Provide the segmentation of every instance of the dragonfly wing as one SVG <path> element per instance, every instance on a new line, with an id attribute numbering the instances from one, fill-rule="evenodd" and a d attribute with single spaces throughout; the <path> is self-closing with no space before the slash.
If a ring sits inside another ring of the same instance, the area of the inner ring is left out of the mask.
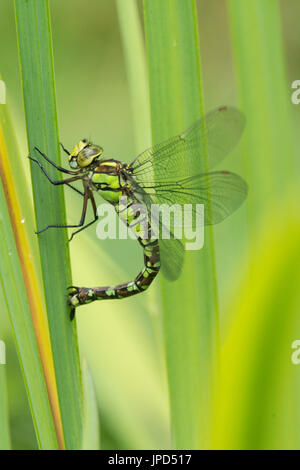
<path id="1" fill-rule="evenodd" d="M 186 204 L 192 205 L 192 218 L 203 217 L 203 212 L 199 205 L 204 203 L 204 224 L 212 224 L 219 223 L 239 207 L 245 198 L 248 190 L 247 185 L 242 178 L 235 174 L 227 172 L 205 172 L 222 161 L 225 156 L 235 147 L 241 137 L 245 124 L 245 118 L 239 110 L 229 107 L 220 107 L 196 122 L 184 132 L 143 152 L 129 166 L 130 178 L 136 197 L 147 205 L 147 210 L 150 215 L 152 204 L 166 204 L 171 205 L 176 204 L 182 207 Z M 184 254 L 184 247 L 181 241 L 174 236 L 176 227 L 168 227 L 170 239 L 160 237 L 159 241 L 161 254 L 162 271 L 168 279 L 173 280 L 179 276 L 183 264 Z M 164 224 L 158 219 L 159 230 L 166 229 Z"/>
<path id="2" fill-rule="evenodd" d="M 146 204 L 148 214 L 159 238 L 162 271 L 167 279 L 174 280 L 179 277 L 184 261 L 184 246 L 181 240 L 175 237 L 177 231 L 173 221 L 169 219 L 167 224 L 160 211 L 159 213 L 152 210 L 153 205 L 169 205 L 167 206 L 177 205 L 183 209 L 181 222 L 183 230 L 182 235 L 183 239 L 186 229 L 185 224 L 189 225 L 189 230 L 192 226 L 193 232 L 202 224 L 209 225 L 219 223 L 237 209 L 247 197 L 248 187 L 246 183 L 239 175 L 225 171 L 203 174 L 179 180 L 175 183 L 155 186 L 144 184 L 138 185 L 132 180 L 134 187 L 134 192 L 139 201 Z M 190 211 L 189 216 L 186 220 L 184 212 L 186 203 Z M 204 205 L 204 218 L 203 214 L 202 205 Z M 163 238 L 163 233 L 169 237 Z"/>
<path id="3" fill-rule="evenodd" d="M 160 253 L 161 263 L 161 269 L 164 277 L 171 281 L 175 281 L 180 275 L 183 266 L 184 260 L 184 247 L 180 240 L 173 237 L 169 239 L 160 239 L 159 242 Z"/>
<path id="4" fill-rule="evenodd" d="M 185 205 L 190 205 L 191 213 L 195 222 L 202 214 L 202 208 L 200 204 L 204 204 L 204 225 L 218 224 L 240 207 L 247 195 L 248 191 L 248 185 L 240 176 L 234 173 L 226 171 L 220 171 L 197 175 L 192 177 L 180 179 L 173 183 L 152 185 L 151 183 L 140 183 L 135 190 L 136 194 L 146 193 L 148 201 L 147 205 L 149 212 L 152 204 L 167 204 L 170 206 L 177 204 L 184 208 Z M 171 228 L 172 233 L 175 231 Z"/>
<path id="5" fill-rule="evenodd" d="M 159 213 L 151 211 L 151 207 L 154 202 L 150 195 L 148 194 L 140 188 L 136 188 L 135 195 L 140 203 L 146 205 L 148 216 L 150 219 L 153 232 L 159 239 L 161 269 L 163 274 L 168 280 L 173 281 L 177 279 L 180 275 L 184 261 L 184 247 L 181 241 L 174 236 L 172 228 L 169 226 L 165 226 L 162 221 Z M 163 233 L 169 237 L 165 239 L 158 236 Z"/>
<path id="6" fill-rule="evenodd" d="M 150 179 L 155 175 L 156 181 L 165 182 L 172 182 L 178 178 L 178 171 L 182 177 L 189 177 L 211 169 L 223 160 L 226 155 L 233 149 L 238 142 L 242 134 L 245 124 L 245 116 L 236 108 L 223 106 L 209 113 L 182 133 L 150 148 L 138 156 L 130 165 L 137 181 L 146 181 Z"/>

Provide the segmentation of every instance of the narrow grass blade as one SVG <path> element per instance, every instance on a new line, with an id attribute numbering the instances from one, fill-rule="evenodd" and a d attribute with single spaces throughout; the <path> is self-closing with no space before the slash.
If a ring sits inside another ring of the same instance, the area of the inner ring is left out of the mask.
<path id="1" fill-rule="evenodd" d="M 208 230 L 205 235 L 205 246 L 200 253 L 187 253 L 184 270 L 180 280 L 173 284 L 162 281 L 162 292 L 164 311 L 163 315 L 169 383 L 172 425 L 175 445 L 176 449 L 197 449 L 208 445 L 208 428 L 210 421 L 211 406 L 210 393 L 217 367 L 218 339 L 217 298 L 215 280 L 214 255 L 212 231 Z M 203 101 L 201 85 L 201 70 L 198 47 L 197 14 L 194 0 L 174 1 L 144 0 L 146 39 L 149 65 L 150 83 L 150 94 L 153 143 L 157 143 L 178 133 L 203 114 Z M 200 164 L 205 166 L 205 160 Z"/>
<path id="2" fill-rule="evenodd" d="M 294 170 L 292 141 L 289 111 L 290 99 L 286 76 L 281 31 L 279 5 L 278 1 L 266 1 L 254 0 L 250 2 L 241 2 L 237 0 L 229 0 L 228 7 L 232 36 L 232 40 L 240 104 L 246 116 L 247 122 L 245 137 L 243 140 L 245 169 L 250 190 L 247 204 L 250 223 L 261 218 L 268 207 L 274 205 L 274 198 L 280 199 L 282 193 L 287 188 Z"/>
<path id="3" fill-rule="evenodd" d="M 0 450 L 9 450 L 11 447 L 10 437 L 9 420 L 8 400 L 7 393 L 6 383 L 5 364 L 3 363 L 5 355 L 5 344 L 0 339 Z"/>
<path id="4" fill-rule="evenodd" d="M 9 97 L 5 106 L 0 106 L 0 121 L 2 140 L 2 152 L 3 164 L 7 178 L 11 178 L 12 184 L 10 189 L 15 193 L 19 202 L 22 225 L 30 246 L 32 256 L 31 258 L 39 280 L 41 280 L 41 273 L 38 248 L 38 243 L 37 238 L 34 233 L 32 227 L 34 227 L 34 213 L 32 201 L 32 192 L 28 177 L 28 172 L 29 168 L 27 159 L 20 155 L 16 134 L 12 122 L 10 111 Z M 17 189 L 21 189 L 20 193 Z"/>
<path id="5" fill-rule="evenodd" d="M 124 2 L 121 0 L 117 0 L 117 5 L 122 42 L 123 47 L 131 101 L 134 128 L 135 146 L 135 155 L 137 155 L 147 148 L 151 147 L 151 132 L 150 113 L 149 90 L 149 81 L 146 56 L 145 39 L 142 28 L 142 17 L 139 12 L 138 4 L 138 0 L 131 0 Z M 160 293 L 159 290 L 159 283 L 151 286 L 143 300 L 143 304 L 149 312 L 152 305 L 156 311 L 159 304 Z M 162 326 L 160 317 L 157 315 L 150 316 L 155 333 L 158 347 L 160 348 L 162 359 L 164 356 L 163 345 L 161 340 L 162 336 Z"/>
<path id="6" fill-rule="evenodd" d="M 71 284 L 71 277 L 66 230 L 50 230 L 39 236 L 39 243 L 52 349 L 65 444 L 68 449 L 80 448 L 82 425 L 82 396 L 79 358 L 76 334 L 76 322 L 71 323 L 69 317 L 70 312 L 66 302 L 66 287 Z M 39 158 L 35 150 L 36 145 L 55 162 L 60 163 L 55 98 L 49 11 L 47 1 L 30 0 L 26 2 L 20 0 L 16 0 L 15 5 L 24 98 L 28 139 L 30 155 Z M 39 169 L 33 164 L 32 176 L 37 228 L 42 229 L 50 223 L 65 223 L 64 197 L 62 188 L 51 186 Z M 51 176 L 55 179 L 61 178 L 53 168 L 47 168 Z"/>
<path id="7" fill-rule="evenodd" d="M 139 19 L 138 5 L 136 0 L 129 0 L 125 2 L 121 0 L 117 0 L 117 7 L 123 47 L 131 98 L 134 127 L 135 132 L 136 150 L 137 155 L 150 145 L 150 120 L 149 97 L 148 81 L 144 39 L 140 18 Z"/>
<path id="8" fill-rule="evenodd" d="M 34 320 L 31 316 L 28 295 L 33 287 L 37 286 L 34 280 L 34 276 L 30 267 L 30 251 L 26 246 L 26 240 L 22 233 L 20 217 L 12 217 L 18 211 L 16 198 L 14 207 L 8 203 L 12 202 L 11 192 L 14 188 L 7 177 L 8 165 L 3 166 L 3 162 L 7 163 L 7 159 L 3 158 L 5 151 L 3 138 L 0 131 L 0 173 L 1 177 L 0 192 L 0 205 L 1 209 L 0 226 L 0 278 L 5 300 L 10 317 L 20 362 L 23 371 L 25 383 L 31 408 L 38 441 L 41 448 L 46 449 L 57 449 L 57 443 L 42 366 L 35 334 Z M 35 296 L 30 301 L 31 309 L 36 313 L 39 302 Z M 26 272 L 27 274 L 25 282 L 23 276 Z M 12 220 L 14 224 L 14 231 L 11 225 Z M 16 246 L 15 237 L 18 241 Z M 41 328 L 39 333 L 43 334 Z M 8 207 L 11 209 L 9 213 Z"/>

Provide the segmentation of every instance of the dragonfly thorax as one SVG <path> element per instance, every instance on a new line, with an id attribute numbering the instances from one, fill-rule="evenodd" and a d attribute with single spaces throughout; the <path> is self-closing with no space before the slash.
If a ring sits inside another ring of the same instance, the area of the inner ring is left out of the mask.
<path id="1" fill-rule="evenodd" d="M 69 157 L 69 161 L 70 167 L 74 169 L 81 168 L 85 168 L 92 164 L 93 162 L 101 156 L 103 152 L 103 148 L 97 145 L 93 144 L 85 139 L 82 139 L 75 145 Z"/>
<path id="2" fill-rule="evenodd" d="M 126 179 L 122 170 L 123 164 L 115 160 L 100 160 L 98 164 L 94 166 L 92 170 L 89 172 L 89 176 L 90 182 L 94 190 L 101 192 L 102 197 L 108 201 L 108 202 L 115 203 L 119 201 L 123 194 L 125 189 L 128 185 Z"/>

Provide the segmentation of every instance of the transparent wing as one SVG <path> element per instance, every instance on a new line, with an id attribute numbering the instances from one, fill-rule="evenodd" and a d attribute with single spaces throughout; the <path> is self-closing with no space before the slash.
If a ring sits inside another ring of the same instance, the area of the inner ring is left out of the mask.
<path id="1" fill-rule="evenodd" d="M 223 160 L 226 155 L 233 149 L 238 142 L 242 134 L 245 124 L 245 117 L 240 111 L 234 108 L 223 106 L 209 113 L 203 118 L 195 122 L 192 126 L 182 133 L 148 149 L 138 156 L 130 165 L 137 182 L 147 182 L 154 181 L 158 183 L 177 181 L 179 173 L 181 177 L 189 177 L 211 169 Z M 207 167 L 204 166 L 204 151 L 207 156 Z"/>
<path id="2" fill-rule="evenodd" d="M 159 243 L 161 264 L 161 269 L 163 274 L 169 281 L 173 281 L 177 279 L 180 275 L 183 266 L 184 260 L 184 247 L 180 240 L 174 238 L 170 238 L 170 240 L 160 239 Z"/>
<path id="3" fill-rule="evenodd" d="M 212 172 L 178 180 L 176 183 L 152 186 L 146 184 L 138 185 L 133 182 L 136 185 L 134 191 L 139 200 L 146 204 L 148 213 L 151 218 L 151 223 L 159 227 L 159 231 L 161 254 L 161 263 L 163 272 L 168 279 L 174 280 L 179 276 L 183 262 L 184 256 L 184 248 L 182 242 L 175 238 L 176 228 L 174 225 L 174 220 L 168 219 L 169 223 L 168 225 L 165 219 L 161 220 L 160 215 L 153 215 L 152 205 L 168 205 L 169 207 L 176 204 L 186 210 L 185 205 L 189 205 L 190 212 L 189 219 L 182 219 L 183 237 L 185 229 L 184 223 L 195 229 L 203 219 L 205 225 L 215 224 L 220 222 L 236 210 L 242 204 L 246 197 L 248 192 L 248 187 L 246 182 L 237 174 L 225 171 L 219 172 Z M 164 228 L 165 234 L 168 230 L 170 239 L 165 239 L 161 237 Z M 204 219 L 203 216 L 202 205 L 204 205 Z"/>
<path id="4" fill-rule="evenodd" d="M 204 204 L 204 224 L 215 224 L 222 221 L 239 207 L 246 197 L 248 190 L 247 184 L 241 177 L 233 173 L 221 171 L 207 173 L 203 172 L 204 151 L 207 157 L 205 171 L 214 167 L 232 150 L 239 141 L 245 125 L 245 119 L 242 113 L 237 109 L 228 107 L 220 107 L 196 122 L 184 132 L 143 152 L 130 165 L 130 178 L 137 198 L 145 203 L 149 214 L 153 204 L 166 204 L 171 205 L 176 204 L 182 207 L 186 204 L 192 205 L 192 224 L 202 213 L 202 204 Z M 173 235 L 176 231 L 173 225 L 168 227 L 170 239 L 159 238 L 162 270 L 167 279 L 174 280 L 179 276 L 184 261 L 184 247 L 181 241 Z M 160 236 L 164 225 L 161 220 L 154 220 L 159 227 Z"/>
<path id="5" fill-rule="evenodd" d="M 151 211 L 151 206 L 153 202 L 151 196 L 146 193 L 141 189 L 135 192 L 136 196 L 140 203 L 144 203 L 147 209 L 148 215 L 151 221 L 152 228 L 153 230 L 155 225 L 155 233 L 158 237 L 163 231 L 168 234 L 169 238 L 167 239 L 160 238 L 159 241 L 161 268 L 163 274 L 168 280 L 173 281 L 177 279 L 181 272 L 184 260 L 184 247 L 182 243 L 179 239 L 175 238 L 172 227 L 166 227 L 160 217 L 160 214 L 156 214 Z"/>
<path id="6" fill-rule="evenodd" d="M 196 206 L 203 203 L 205 207 L 204 214 L 204 221 L 205 225 L 215 224 L 219 223 L 236 210 L 242 204 L 246 197 L 248 192 L 248 185 L 240 176 L 235 173 L 224 171 L 203 174 L 179 180 L 175 183 L 169 184 L 152 186 L 144 184 L 141 185 L 142 193 L 146 192 L 152 204 L 167 204 L 171 205 L 178 204 L 182 206 L 191 204 L 194 216 L 202 209 Z M 138 187 L 134 192 L 142 194 Z"/>

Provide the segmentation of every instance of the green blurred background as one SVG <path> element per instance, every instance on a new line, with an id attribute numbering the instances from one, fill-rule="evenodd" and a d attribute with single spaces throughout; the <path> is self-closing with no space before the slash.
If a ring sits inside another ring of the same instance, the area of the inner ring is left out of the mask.
<path id="1" fill-rule="evenodd" d="M 299 248 L 299 220 L 297 216 L 297 188 L 299 184 L 298 137 L 297 129 L 300 124 L 300 107 L 291 104 L 291 82 L 300 78 L 300 41 L 298 33 L 299 2 L 281 0 L 280 7 L 286 76 L 285 101 L 291 119 L 289 149 L 282 154 L 285 171 L 272 156 L 265 161 L 261 159 L 262 149 L 249 155 L 244 141 L 221 166 L 240 174 L 249 182 L 250 190 L 248 204 L 215 229 L 217 274 L 221 321 L 222 371 L 211 446 L 242 448 L 300 448 L 299 424 L 300 407 L 296 400 L 300 389 L 300 368 L 290 362 L 292 341 L 300 337 Z M 170 448 L 171 440 L 158 282 L 142 296 L 119 302 L 95 304 L 81 308 L 78 314 L 78 328 L 81 353 L 88 361 L 95 384 L 101 425 L 101 447 L 111 449 Z M 87 137 L 103 146 L 107 156 L 129 161 L 144 148 L 135 148 L 131 103 L 115 2 L 107 0 L 73 1 L 50 0 L 60 140 L 70 149 L 80 138 Z M 200 0 L 198 4 L 200 41 L 203 72 L 205 107 L 207 111 L 221 104 L 240 105 L 233 56 L 235 38 L 231 36 L 226 0 Z M 135 241 L 98 241 L 93 227 L 70 243 L 74 284 L 99 285 L 126 281 L 134 277 L 141 264 L 141 252 Z M 13 1 L 1 0 L 0 12 L 1 74 L 7 86 L 7 97 L 21 153 L 27 155 L 26 132 L 20 78 Z M 37 448 L 36 440 L 9 324 L 0 294 L 0 336 L 7 344 L 7 374 L 12 444 L 13 448 Z M 66 190 L 68 221 L 76 224 L 81 205 L 80 198 Z M 251 116 L 245 115 L 251 124 L 256 118 L 254 109 Z M 252 158 L 251 171 L 246 159 Z M 269 183 L 272 175 L 276 189 Z M 256 164 L 258 176 L 252 175 Z"/>

